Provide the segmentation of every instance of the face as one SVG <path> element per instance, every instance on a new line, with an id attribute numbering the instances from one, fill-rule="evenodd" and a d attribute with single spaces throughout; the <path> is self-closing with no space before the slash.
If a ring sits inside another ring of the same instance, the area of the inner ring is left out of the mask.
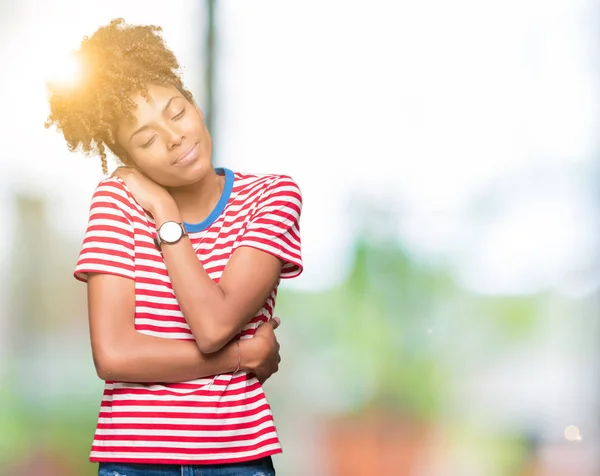
<path id="1" fill-rule="evenodd" d="M 149 101 L 139 93 L 132 97 L 137 107 L 133 112 L 134 121 L 123 120 L 118 124 L 117 139 L 120 147 L 128 156 L 135 166 L 152 179 L 163 186 L 174 187 L 189 185 L 198 182 L 211 167 L 212 140 L 201 112 L 196 106 L 188 101 L 177 88 L 148 85 Z"/>

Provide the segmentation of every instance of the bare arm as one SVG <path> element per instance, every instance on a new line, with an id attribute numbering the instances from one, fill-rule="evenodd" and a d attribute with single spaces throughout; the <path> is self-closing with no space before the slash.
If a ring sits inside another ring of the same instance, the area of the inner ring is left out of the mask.
<path id="1" fill-rule="evenodd" d="M 261 196 L 261 203 L 243 237 L 254 235 L 254 239 L 244 243 L 233 252 L 218 283 L 214 282 L 205 270 L 197 257 L 189 239 L 185 237 L 175 244 L 163 244 L 162 251 L 172 285 L 181 309 L 201 352 L 207 354 L 219 351 L 243 328 L 263 305 L 276 286 L 282 274 L 284 263 L 294 263 L 299 266 L 299 234 L 298 222 L 301 205 L 300 189 L 289 179 L 284 179 L 280 188 L 274 181 Z M 127 186 L 140 205 L 152 214 L 157 228 L 167 221 L 182 223 L 182 217 L 172 196 L 163 188 L 139 171 L 131 168 L 119 168 L 115 173 Z M 294 248 L 298 253 L 293 257 L 281 249 Z M 253 224 L 255 229 L 249 231 Z"/>
<path id="2" fill-rule="evenodd" d="M 282 261 L 273 255 L 248 247 L 243 247 L 236 250 L 228 262 L 218 285 L 213 281 L 204 269 L 197 257 L 189 239 L 185 237 L 174 245 L 163 245 L 162 251 L 173 287 L 182 311 L 201 351 L 208 354 L 216 352 L 223 348 L 250 320 L 263 305 L 279 280 L 282 265 Z M 155 212 L 155 219 L 158 226 L 166 221 L 183 221 L 174 202 Z"/>
<path id="3" fill-rule="evenodd" d="M 219 351 L 209 355 L 202 354 L 194 341 L 185 341 L 148 336 L 136 331 L 134 327 L 135 297 L 134 281 L 126 278 L 107 274 L 90 274 L 88 280 L 88 302 L 91 340 L 94 363 L 99 377 L 104 380 L 135 382 L 181 382 L 212 375 L 234 371 L 238 366 L 238 346 L 232 342 L 227 344 Z M 260 375 L 263 381 L 276 371 L 279 362 L 278 343 L 269 334 L 276 327 L 277 323 L 262 329 L 259 337 L 263 338 L 240 341 L 241 370 L 251 370 Z"/>

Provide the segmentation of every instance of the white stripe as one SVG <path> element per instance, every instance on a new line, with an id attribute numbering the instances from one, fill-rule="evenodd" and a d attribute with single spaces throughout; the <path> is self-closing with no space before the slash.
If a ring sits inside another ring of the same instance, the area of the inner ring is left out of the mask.
<path id="1" fill-rule="evenodd" d="M 121 260 L 124 258 L 116 258 L 111 252 L 117 251 L 116 252 L 124 253 L 131 258 L 130 259 L 131 264 L 133 264 L 134 253 L 131 247 L 127 246 L 121 243 L 128 240 L 119 239 L 119 242 L 113 243 L 106 243 L 93 240 L 89 240 L 84 243 L 82 247 L 82 255 L 98 254 L 111 260 Z M 90 248 L 102 248 L 102 253 L 100 253 L 89 251 Z"/>
<path id="2" fill-rule="evenodd" d="M 108 192 L 121 197 L 127 201 L 131 201 L 130 200 L 125 190 L 124 191 L 125 186 L 121 184 L 118 180 L 113 178 L 109 178 L 100 185 L 98 186 L 97 191 Z M 118 204 L 122 203 L 112 197 L 104 195 L 96 197 L 97 200 L 110 201 Z"/>
<path id="3" fill-rule="evenodd" d="M 173 292 L 171 288 L 169 288 L 167 283 L 162 284 L 158 285 L 156 284 L 142 283 L 136 280 L 136 289 L 144 290 L 151 292 L 162 292 L 160 293 L 169 292 Z M 147 295 L 140 295 L 138 299 L 145 299 Z M 140 275 L 139 270 L 137 275 Z"/>
<path id="4" fill-rule="evenodd" d="M 166 385 L 150 385 L 126 383 L 120 383 L 106 384 L 106 390 L 123 392 L 125 390 L 130 390 L 143 389 L 149 392 L 163 391 L 187 393 L 201 389 L 201 387 L 212 383 L 210 390 L 219 394 L 215 397 L 209 396 L 198 396 L 199 400 L 210 402 L 212 397 L 218 400 L 233 401 L 239 398 L 244 398 L 243 395 L 238 396 L 234 395 L 223 396 L 222 394 L 225 389 L 233 392 L 247 387 L 258 382 L 255 376 L 247 380 L 242 380 L 235 383 L 230 383 L 231 379 L 230 373 L 222 376 L 218 376 L 213 379 L 206 378 L 193 380 L 182 383 L 189 384 L 198 384 L 198 388 L 193 389 L 182 389 L 173 387 Z M 128 399 L 140 398 L 143 395 L 149 395 L 155 398 L 160 398 L 162 395 L 147 394 L 139 394 L 130 393 Z M 245 395 L 255 396 L 254 392 L 261 393 L 263 388 L 259 387 L 260 389 L 246 392 Z M 239 371 L 236 376 L 245 373 Z M 170 396 L 163 396 L 167 401 Z M 195 401 L 191 395 L 188 399 Z M 112 395 L 112 399 L 118 396 Z M 183 397 L 181 401 L 187 401 Z M 229 397 L 231 400 L 224 400 Z M 222 382 L 222 384 L 215 383 Z"/>
<path id="5" fill-rule="evenodd" d="M 132 232 L 124 228 L 124 232 L 122 233 L 104 229 L 100 230 L 90 230 L 86 233 L 85 238 L 86 242 L 82 245 L 84 250 L 90 246 L 87 242 L 96 243 L 95 238 L 106 239 L 110 239 L 118 242 L 117 243 L 105 243 L 107 242 L 98 243 L 98 245 L 109 250 L 114 249 L 109 246 L 123 246 L 119 242 L 123 242 L 129 245 L 131 248 L 124 248 L 130 254 L 134 245 L 134 240 L 128 235 Z"/>
<path id="6" fill-rule="evenodd" d="M 105 423 L 117 426 L 120 424 L 153 424 L 158 425 L 162 424 L 177 425 L 189 425 L 198 424 L 212 426 L 216 427 L 215 434 L 219 434 L 219 427 L 225 425 L 231 425 L 254 422 L 265 416 L 270 416 L 271 412 L 266 409 L 258 413 L 246 417 L 225 418 L 221 417 L 217 418 L 204 418 L 200 419 L 182 418 L 158 418 L 134 416 L 135 417 L 120 417 L 114 414 L 109 418 L 99 417 L 98 422 Z"/>
<path id="7" fill-rule="evenodd" d="M 297 195 L 292 193 L 286 194 L 282 194 L 278 191 L 277 195 L 273 195 L 263 200 L 261 207 L 261 213 L 266 212 L 284 210 L 289 210 L 291 215 L 297 215 L 298 213 L 297 209 L 301 209 L 302 204 L 300 200 L 295 196 Z M 289 205 L 283 205 L 275 202 L 279 202 L 284 199 L 291 204 Z"/>
<path id="8" fill-rule="evenodd" d="M 157 296 L 150 294 L 137 294 L 137 301 L 139 302 L 141 301 L 155 304 L 170 305 L 178 305 L 178 302 L 173 292 L 171 291 L 173 297 L 163 297 Z M 156 289 L 152 290 L 155 292 L 157 291 L 164 292 L 162 287 L 160 288 L 156 286 L 150 286 Z M 140 286 L 136 286 L 136 289 L 144 289 Z M 147 284 L 144 288 L 148 288 Z M 157 311 L 154 308 L 153 311 Z"/>
<path id="9" fill-rule="evenodd" d="M 144 329 L 140 329 L 137 331 L 143 334 L 152 336 L 157 337 L 173 339 L 180 339 L 191 340 L 192 334 L 188 333 L 178 332 L 163 332 L 151 330 Z"/>
<path id="10" fill-rule="evenodd" d="M 92 451 L 90 457 L 119 459 L 120 458 L 134 458 L 139 460 L 150 459 L 170 460 L 201 461 L 203 462 L 230 459 L 241 459 L 253 456 L 259 453 L 265 453 L 282 449 L 280 444 L 273 443 L 269 445 L 261 446 L 259 450 L 233 452 L 229 453 L 220 453 L 196 455 L 191 455 L 187 453 L 180 453 L 138 452 L 133 453 L 123 452 L 110 452 Z"/>
<path id="11" fill-rule="evenodd" d="M 273 431 L 245 440 L 223 442 L 217 441 L 208 443 L 204 442 L 153 441 L 143 440 L 94 440 L 94 445 L 101 447 L 113 447 L 117 446 L 134 448 L 138 447 L 161 448 L 203 449 L 214 448 L 235 448 L 254 445 L 277 436 L 276 431 Z M 196 435 L 200 437 L 201 435 Z"/>
<path id="12" fill-rule="evenodd" d="M 146 325 L 156 327 L 161 327 L 165 329 L 173 329 L 190 330 L 189 326 L 185 323 L 167 322 L 156 319 L 139 318 L 135 317 L 135 325 Z"/>
<path id="13" fill-rule="evenodd" d="M 164 285 L 170 285 L 170 280 L 167 274 L 163 275 L 153 272 L 143 271 L 136 268 L 136 276 L 140 278 L 153 280 L 164 283 Z"/>
<path id="14" fill-rule="evenodd" d="M 144 306 L 136 306 L 136 312 L 143 313 L 157 313 L 157 311 L 163 316 L 168 317 L 172 317 L 183 318 L 183 313 L 179 310 L 172 310 L 151 308 Z M 174 326 L 181 326 L 181 324 L 175 321 L 170 321 L 172 322 L 166 324 L 171 324 Z M 137 319 L 136 322 L 143 320 L 144 319 Z M 156 325 L 160 325 L 158 323 L 158 320 Z"/>
<path id="15" fill-rule="evenodd" d="M 125 412 L 129 413 L 133 412 L 150 413 L 180 413 L 200 415 L 216 415 L 248 411 L 254 410 L 266 404 L 267 400 L 264 397 L 249 404 L 243 400 L 239 401 L 239 404 L 234 406 L 225 406 L 221 407 L 215 406 L 204 407 L 188 406 L 164 406 L 150 405 L 146 406 L 138 405 L 120 405 L 110 406 L 111 402 L 106 405 L 101 405 L 101 411 L 106 412 Z M 218 400 L 213 403 L 217 404 Z"/>
<path id="16" fill-rule="evenodd" d="M 113 266 L 109 265 L 94 263 L 92 272 L 99 273 L 115 273 L 126 276 L 133 279 L 134 277 L 133 273 L 128 269 L 122 267 L 117 264 Z M 90 268 L 90 263 L 84 263 L 76 268 L 75 272 L 78 273 L 87 272 Z"/>
<path id="17" fill-rule="evenodd" d="M 298 235 L 298 231 L 293 228 L 282 229 L 274 233 L 267 233 L 263 232 L 264 228 L 260 228 L 256 229 L 248 230 L 248 232 L 241 241 L 242 242 L 254 239 L 261 239 L 268 242 L 270 241 L 274 242 L 283 247 L 284 251 L 295 251 L 300 248 L 300 243 L 294 235 Z M 291 250 L 289 245 L 281 239 L 273 235 L 280 235 L 284 233 L 286 237 L 291 243 Z M 291 233 L 293 231 L 296 233 Z"/>
<path id="18" fill-rule="evenodd" d="M 116 453 L 95 451 L 90 456 L 109 459 L 128 458 L 139 461 L 154 459 L 204 462 L 246 458 L 280 449 L 279 444 L 260 446 L 260 442 L 276 435 L 268 405 L 255 415 L 226 419 L 227 414 L 255 411 L 267 402 L 262 388 L 254 378 L 233 384 L 231 373 L 211 378 L 197 379 L 187 382 L 189 388 L 177 388 L 168 384 L 147 385 L 123 383 L 107 384 L 106 388 L 120 393 L 104 396 L 101 409 L 110 418 L 100 418 L 99 423 L 110 423 L 111 429 L 97 429 L 97 435 L 112 435 L 123 439 L 103 442 L 95 441 L 95 445 L 114 446 L 188 448 L 233 448 L 226 454 L 211 452 L 207 455 L 190 455 L 179 452 L 174 454 L 152 451 L 141 453 L 122 451 Z M 153 220 L 129 197 L 120 180 L 108 179 L 99 186 L 98 191 L 119 195 L 122 201 L 95 193 L 90 212 L 90 224 L 100 228 L 85 235 L 88 243 L 82 247 L 81 258 L 110 260 L 115 266 L 87 266 L 108 271 L 126 273 L 119 266 L 120 262 L 136 265 L 135 277 L 150 281 L 150 284 L 136 282 L 136 312 L 149 316 L 135 319 L 138 326 L 153 326 L 156 330 L 139 332 L 158 337 L 194 341 L 171 287 L 165 264 L 154 247 L 153 238 L 156 231 Z M 250 175 L 243 180 L 236 174 L 235 187 L 226 211 L 209 230 L 189 234 L 211 279 L 219 279 L 232 254 L 242 242 L 292 261 L 298 260 L 300 243 L 291 237 L 298 232 L 294 217 L 302 204 L 299 188 L 289 177 L 266 175 Z M 243 441 L 199 443 L 126 441 L 130 434 L 141 436 L 162 436 L 244 437 Z M 210 431 L 168 430 L 124 430 L 119 425 L 140 423 L 174 425 L 210 425 Z M 258 224 L 253 231 L 249 220 L 257 213 L 271 218 L 278 223 L 268 226 L 273 234 Z M 271 317 L 265 308 L 275 306 L 275 289 L 256 316 Z M 251 428 L 236 430 L 220 430 L 226 425 L 247 423 Z M 229 407 L 191 407 L 195 402 L 233 405 Z M 132 228 L 122 217 L 133 216 L 135 240 L 131 239 Z M 290 241 L 290 246 L 272 237 L 283 232 Z M 139 418 L 140 413 L 165 415 L 166 418 Z M 251 333 L 259 325 L 255 322 L 246 325 L 243 330 Z M 267 435 L 252 440 L 252 435 L 261 430 L 268 431 Z M 88 252 L 90 246 L 104 249 L 105 253 Z M 123 253 L 132 260 L 115 258 L 114 252 Z M 97 238 L 112 239 L 118 243 L 99 243 Z M 175 412 L 190 418 L 167 418 Z M 252 451 L 246 450 L 249 444 L 258 444 L 259 448 Z M 117 405 L 128 400 L 135 401 L 135 405 Z M 277 215 L 283 211 L 291 215 L 291 219 Z M 119 417 L 119 412 L 134 415 L 126 418 Z M 143 391 L 142 395 L 131 393 L 137 389 Z M 161 306 L 172 307 L 177 310 L 164 310 Z M 253 390 L 248 391 L 248 385 L 257 385 Z M 107 226 L 114 227 L 112 232 L 105 231 Z M 113 203 L 106 206 L 100 205 L 104 201 Z M 141 258 L 140 254 L 157 259 Z M 136 243 L 135 254 L 130 248 Z M 151 293 L 165 294 L 161 298 Z M 167 405 L 173 400 L 179 405 Z M 167 403 L 163 408 L 156 403 Z M 247 403 L 256 397 L 257 402 Z M 256 423 L 266 417 L 266 422 Z M 234 448 L 247 451 L 236 452 Z M 258 243 L 261 238 L 267 243 Z M 222 226 L 226 218 L 228 225 Z"/>
<path id="19" fill-rule="evenodd" d="M 133 257 L 130 259 L 115 256 L 114 254 L 106 253 L 107 254 L 85 251 L 82 254 L 82 259 L 89 260 L 100 260 L 112 262 L 118 266 L 119 264 L 133 268 L 134 264 Z"/>
<path id="20" fill-rule="evenodd" d="M 248 237 L 237 247 L 249 246 L 257 249 L 262 250 L 275 256 L 284 258 L 286 260 L 291 260 L 296 261 L 298 258 L 290 253 L 286 248 L 282 249 L 278 247 L 273 246 L 267 243 L 256 241 L 249 237 Z"/>
<path id="21" fill-rule="evenodd" d="M 96 433 L 98 435 L 118 436 L 134 434 L 140 436 L 158 436 L 156 429 L 138 429 L 134 430 L 116 429 L 113 428 L 109 429 L 98 429 Z M 264 429 L 271 428 L 275 429 L 272 421 L 267 421 L 258 425 L 248 428 L 233 430 L 222 430 L 217 434 L 221 437 L 241 436 L 256 433 Z M 200 431 L 180 430 L 160 430 L 160 436 L 175 437 L 203 437 L 205 432 Z"/>

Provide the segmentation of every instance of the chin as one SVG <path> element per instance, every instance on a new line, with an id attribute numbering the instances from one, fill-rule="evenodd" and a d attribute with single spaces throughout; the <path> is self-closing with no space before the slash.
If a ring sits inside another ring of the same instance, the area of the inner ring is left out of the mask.
<path id="1" fill-rule="evenodd" d="M 201 181 L 211 169 L 210 165 L 210 161 L 198 160 L 196 163 L 192 164 L 188 167 L 183 168 L 170 176 L 169 184 L 164 186 L 173 187 L 183 187 L 195 184 Z"/>

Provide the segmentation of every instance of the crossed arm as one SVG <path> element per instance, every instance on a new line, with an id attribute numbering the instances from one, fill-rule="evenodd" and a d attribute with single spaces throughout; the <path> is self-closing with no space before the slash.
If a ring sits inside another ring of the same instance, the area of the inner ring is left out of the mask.
<path id="1" fill-rule="evenodd" d="M 273 333 L 279 320 L 270 321 L 258 329 L 252 339 L 239 341 L 239 353 L 235 343 L 230 342 L 218 351 L 210 354 L 202 354 L 196 342 L 150 336 L 136 331 L 134 326 L 135 304 L 134 281 L 116 275 L 95 273 L 88 276 L 88 301 L 91 341 L 94 363 L 99 377 L 104 380 L 131 382 L 182 382 L 212 375 L 234 371 L 239 365 L 241 370 L 252 371 L 262 383 L 278 370 L 279 358 L 279 345 Z"/>
<path id="2" fill-rule="evenodd" d="M 265 379 L 277 370 L 279 345 L 272 332 L 278 323 L 271 321 L 257 329 L 253 339 L 241 341 L 239 349 L 230 341 L 249 321 L 263 305 L 280 278 L 283 261 L 269 253 L 246 246 L 239 247 L 230 258 L 218 284 L 211 279 L 197 258 L 188 237 L 176 244 L 163 246 L 163 254 L 177 299 L 194 337 L 195 341 L 183 341 L 159 338 L 138 333 L 134 328 L 135 292 L 132 271 L 123 273 L 109 262 L 107 266 L 115 271 L 95 273 L 89 269 L 88 294 L 92 348 L 96 367 L 100 377 L 109 380 L 139 382 L 178 382 L 235 370 L 240 362 L 240 369 L 253 371 L 259 378 Z M 120 247 L 125 255 L 133 256 L 134 237 L 130 219 L 113 197 L 117 188 L 114 184 L 110 190 L 98 194 L 97 216 L 92 208 L 90 222 L 91 227 L 95 216 L 102 221 L 110 214 L 124 232 Z M 166 220 L 182 221 L 174 201 L 167 198 L 151 210 L 157 226 Z M 92 246 L 97 245 L 91 236 Z M 112 300 L 105 299 L 110 295 Z"/>
<path id="3" fill-rule="evenodd" d="M 218 285 L 213 281 L 197 258 L 189 239 L 185 237 L 174 245 L 164 245 L 162 251 L 175 294 L 200 351 L 206 354 L 211 354 L 220 350 L 245 326 L 262 306 L 278 283 L 283 262 L 278 258 L 265 252 L 249 247 L 241 247 L 236 250 L 228 262 Z M 158 227 L 166 221 L 182 221 L 176 206 L 170 205 L 155 211 L 155 220 Z"/>
<path id="4" fill-rule="evenodd" d="M 271 321 L 257 330 L 253 339 L 240 341 L 239 348 L 231 340 L 243 327 L 263 304 L 279 277 L 280 261 L 275 257 L 251 248 L 241 248 L 234 253 L 224 272 L 219 286 L 212 281 L 195 255 L 189 240 L 185 239 L 165 249 L 164 255 L 175 293 L 196 341 L 185 341 L 150 336 L 137 332 L 134 327 L 133 317 L 135 313 L 135 290 L 133 281 L 123 277 L 106 274 L 93 274 L 88 277 L 88 301 L 93 358 L 98 374 L 104 380 L 139 382 L 180 382 L 231 371 L 237 369 L 254 371 L 262 382 L 277 370 L 279 361 L 278 351 L 279 347 L 273 333 L 279 321 Z"/>

